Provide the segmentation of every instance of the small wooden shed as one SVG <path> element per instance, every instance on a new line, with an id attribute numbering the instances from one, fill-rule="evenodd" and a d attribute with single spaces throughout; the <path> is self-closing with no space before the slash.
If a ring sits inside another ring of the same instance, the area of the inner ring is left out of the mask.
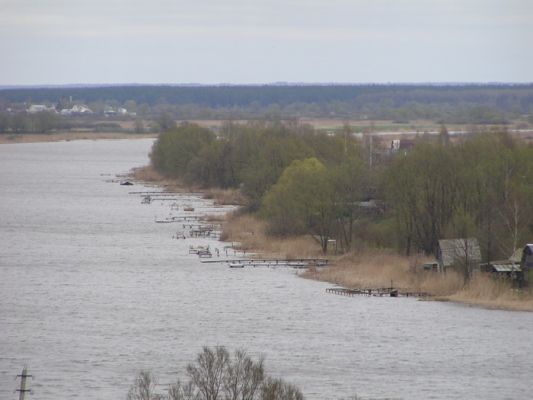
<path id="1" fill-rule="evenodd" d="M 437 260 L 439 264 L 439 268 L 441 272 L 446 272 L 447 269 L 451 267 L 461 267 L 466 268 L 470 271 L 478 270 L 481 262 L 481 251 L 477 238 L 459 238 L 457 239 L 443 239 L 438 241 Z"/>

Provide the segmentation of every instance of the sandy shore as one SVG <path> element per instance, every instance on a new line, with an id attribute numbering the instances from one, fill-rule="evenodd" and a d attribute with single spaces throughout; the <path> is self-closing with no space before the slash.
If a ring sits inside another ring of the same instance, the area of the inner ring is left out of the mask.
<path id="1" fill-rule="evenodd" d="M 59 132 L 61 133 L 41 134 L 0 134 L 0 144 L 19 143 L 51 142 L 62 141 L 83 140 L 122 139 L 156 138 L 157 134 L 148 133 L 144 134 L 140 134 L 117 132 Z"/>

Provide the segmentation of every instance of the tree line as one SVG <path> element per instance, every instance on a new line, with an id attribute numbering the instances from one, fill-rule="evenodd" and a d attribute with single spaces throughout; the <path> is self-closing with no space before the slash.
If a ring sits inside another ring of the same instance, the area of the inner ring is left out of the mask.
<path id="1" fill-rule="evenodd" d="M 431 254 L 436 250 L 438 239 L 446 237 L 476 237 L 480 240 L 485 260 L 509 257 L 519 247 L 530 241 L 533 227 L 533 147 L 515 140 L 503 130 L 478 135 L 457 145 L 422 143 L 406 156 L 397 158 L 387 170 L 383 182 L 383 187 L 393 210 L 400 247 L 408 254 L 412 251 L 423 251 Z"/>
<path id="2" fill-rule="evenodd" d="M 279 85 L 245 86 L 140 86 L 72 87 L 46 88 L 13 88 L 0 90 L 0 103 L 29 103 L 58 102 L 69 97 L 90 104 L 114 104 L 127 105 L 135 104 L 139 115 L 146 116 L 167 112 L 179 119 L 295 117 L 339 117 L 395 120 L 401 122 L 417 119 L 427 119 L 448 123 L 502 123 L 510 119 L 533 114 L 533 84 L 431 85 L 369 84 L 365 85 Z"/>
<path id="3" fill-rule="evenodd" d="M 52 112 L 41 112 L 33 114 L 22 112 L 12 114 L 0 112 L 0 133 L 46 133 L 55 130 L 70 128 L 71 124 L 62 117 Z"/>
<path id="4" fill-rule="evenodd" d="M 361 245 L 395 248 L 406 254 L 417 252 L 435 254 L 439 238 L 478 237 L 486 260 L 510 256 L 515 249 L 528 241 L 533 230 L 533 147 L 512 138 L 503 128 L 479 133 L 458 143 L 452 143 L 444 126 L 437 138 L 420 137 L 412 150 L 395 154 L 385 150 L 370 164 L 368 157 L 368 142 L 355 139 L 346 128 L 334 136 L 317 132 L 311 127 L 295 123 L 279 123 L 257 122 L 245 125 L 226 123 L 218 134 L 193 124 L 185 124 L 161 134 L 155 143 L 151 155 L 153 166 L 164 175 L 202 186 L 240 189 L 250 200 L 248 211 L 256 213 L 267 221 L 271 234 L 284 236 L 310 233 L 319 241 L 325 253 L 332 238 L 344 252 Z"/>

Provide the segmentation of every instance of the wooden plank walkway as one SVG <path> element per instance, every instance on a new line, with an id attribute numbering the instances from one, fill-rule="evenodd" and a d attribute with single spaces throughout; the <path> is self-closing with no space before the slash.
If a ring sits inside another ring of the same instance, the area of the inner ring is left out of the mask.
<path id="1" fill-rule="evenodd" d="M 402 291 L 398 289 L 394 288 L 366 288 L 358 289 L 336 288 L 327 288 L 325 293 L 330 293 L 350 297 L 360 295 L 368 296 L 387 297 L 431 297 L 430 293 L 411 291 Z"/>
<path id="2" fill-rule="evenodd" d="M 208 260 L 202 260 L 203 263 L 215 263 L 219 262 L 230 263 L 240 263 L 244 265 L 257 266 L 283 266 L 307 268 L 313 266 L 326 266 L 329 261 L 328 259 L 316 258 L 285 259 L 240 259 L 218 258 L 220 259 Z"/>

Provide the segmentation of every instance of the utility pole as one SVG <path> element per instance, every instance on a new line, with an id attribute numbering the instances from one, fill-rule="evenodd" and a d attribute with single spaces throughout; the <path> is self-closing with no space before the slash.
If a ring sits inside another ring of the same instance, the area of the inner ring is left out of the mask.
<path id="1" fill-rule="evenodd" d="M 33 375 L 28 375 L 27 371 L 27 367 L 24 367 L 21 374 L 16 376 L 21 378 L 20 384 L 20 388 L 15 391 L 20 393 L 19 394 L 19 400 L 24 400 L 25 398 L 26 393 L 31 392 L 31 390 L 30 389 L 26 389 L 26 382 L 28 377 L 33 379 Z"/>
<path id="2" fill-rule="evenodd" d="M 369 154 L 369 165 L 370 169 L 372 169 L 373 161 L 373 132 L 371 132 L 370 135 L 370 139 Z"/>

